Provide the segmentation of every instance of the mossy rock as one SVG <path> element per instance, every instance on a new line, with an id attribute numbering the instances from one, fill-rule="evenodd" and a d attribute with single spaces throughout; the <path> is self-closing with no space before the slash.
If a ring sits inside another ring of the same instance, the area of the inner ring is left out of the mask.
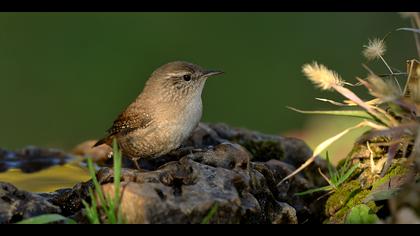
<path id="1" fill-rule="evenodd" d="M 328 218 L 324 223 L 344 223 L 347 216 L 352 208 L 360 204 L 366 204 L 375 214 L 383 206 L 378 206 L 375 201 L 378 201 L 388 199 L 397 195 L 403 185 L 410 182 L 414 176 L 413 168 L 410 166 L 405 158 L 404 158 L 394 160 L 391 166 L 385 175 L 374 182 L 370 185 L 366 185 L 362 187 L 362 180 L 360 175 L 357 179 L 351 180 L 341 185 L 328 199 L 325 206 L 325 213 Z M 370 171 L 367 167 L 364 171 Z"/>
<path id="2" fill-rule="evenodd" d="M 400 192 L 403 186 L 414 181 L 415 175 L 414 166 L 410 165 L 410 164 L 406 158 L 394 160 L 392 164 L 387 172 L 384 176 L 373 183 L 372 186 L 371 191 L 369 195 L 366 200 L 373 200 L 375 201 L 389 199 L 389 198 L 397 196 Z"/>
<path id="3" fill-rule="evenodd" d="M 370 192 L 368 189 L 362 189 L 361 185 L 359 180 L 352 180 L 344 184 L 333 193 L 328 199 L 325 206 L 325 213 L 329 218 L 323 223 L 344 223 L 347 215 L 353 207 L 365 202 L 363 202 L 366 197 Z M 376 213 L 379 209 L 373 201 L 368 201 L 370 202 L 365 203 L 372 211 Z"/>
<path id="4" fill-rule="evenodd" d="M 373 190 L 384 184 L 389 182 L 392 178 L 399 176 L 405 176 L 409 174 L 413 170 L 407 165 L 408 163 L 406 158 L 402 159 L 394 160 L 388 171 L 386 175 L 375 182 L 372 186 L 372 190 Z"/>

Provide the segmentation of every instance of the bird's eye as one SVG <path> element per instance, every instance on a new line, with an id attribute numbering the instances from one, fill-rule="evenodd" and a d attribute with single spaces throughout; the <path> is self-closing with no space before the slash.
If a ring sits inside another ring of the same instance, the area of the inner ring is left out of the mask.
<path id="1" fill-rule="evenodd" d="M 191 79 L 191 75 L 187 74 L 183 76 L 183 79 L 186 81 L 190 81 Z"/>

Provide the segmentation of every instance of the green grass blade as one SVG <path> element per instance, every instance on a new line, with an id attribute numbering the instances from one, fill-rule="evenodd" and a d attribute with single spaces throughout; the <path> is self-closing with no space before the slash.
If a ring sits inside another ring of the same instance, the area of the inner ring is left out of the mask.
<path id="1" fill-rule="evenodd" d="M 218 204 L 216 202 L 212 207 L 209 212 L 202 221 L 201 224 L 209 224 L 210 221 L 214 216 L 217 212 L 218 208 Z"/>
<path id="2" fill-rule="evenodd" d="M 89 195 L 91 199 L 91 204 L 93 205 L 89 206 L 89 205 L 87 202 L 83 201 L 82 202 L 87 212 L 89 220 L 92 224 L 100 224 L 100 219 L 99 214 L 97 208 L 97 202 L 95 196 L 92 189 L 90 188 L 87 190 L 89 191 Z"/>
<path id="3" fill-rule="evenodd" d="M 334 185 L 336 184 L 338 179 L 337 178 L 337 173 L 335 169 L 331 163 L 329 158 L 329 154 L 327 150 L 326 154 L 326 158 L 328 171 L 330 179 L 330 180 Z"/>
<path id="4" fill-rule="evenodd" d="M 121 170 L 122 160 L 122 154 L 120 150 L 118 149 L 118 145 L 116 139 L 113 140 L 114 166 L 114 202 L 113 206 L 119 208 L 120 194 Z"/>
<path id="5" fill-rule="evenodd" d="M 347 180 L 359 166 L 359 163 L 356 164 L 349 169 L 343 176 L 341 176 L 337 184 L 337 186 L 341 184 Z"/>
<path id="6" fill-rule="evenodd" d="M 93 208 L 93 206 L 91 207 L 86 201 L 82 200 L 82 204 L 83 204 L 85 209 L 86 215 L 88 219 L 91 224 L 99 224 L 99 217 L 95 216 L 95 211 L 97 210 Z"/>
<path id="7" fill-rule="evenodd" d="M 93 166 L 93 162 L 91 158 L 88 158 L 87 160 L 89 172 L 90 175 L 94 184 L 95 190 L 98 196 L 102 206 L 105 207 L 107 206 L 106 201 L 102 192 L 102 190 L 101 186 L 98 181 L 96 177 L 96 175 L 95 170 Z"/>
<path id="8" fill-rule="evenodd" d="M 339 170 L 339 175 L 342 176 L 346 173 L 345 172 L 349 169 L 349 164 L 350 164 L 349 160 L 351 159 L 350 157 L 346 157 L 345 161 L 344 162 L 344 163 Z"/>
<path id="9" fill-rule="evenodd" d="M 26 219 L 16 223 L 17 224 L 46 224 L 55 222 L 60 221 L 64 221 L 65 223 L 72 224 L 76 224 L 76 222 L 75 221 L 71 219 L 58 214 L 43 214 L 45 215 L 41 215 Z"/>
<path id="10" fill-rule="evenodd" d="M 113 142 L 113 146 L 114 176 L 114 195 L 115 196 L 111 197 L 112 194 L 103 192 L 102 188 L 97 179 L 92 159 L 90 158 L 87 159 L 88 169 L 94 185 L 94 192 L 90 187 L 89 194 L 91 198 L 91 207 L 86 201 L 82 201 L 86 211 L 87 216 L 92 224 L 100 224 L 101 222 L 99 215 L 98 208 L 98 200 L 101 204 L 100 203 L 100 207 L 102 211 L 106 217 L 106 220 L 101 223 L 115 224 L 119 223 L 123 223 L 122 214 L 119 208 L 120 200 L 121 171 L 122 161 L 122 154 L 118 147 L 118 146 L 115 140 Z"/>
<path id="11" fill-rule="evenodd" d="M 286 107 L 294 111 L 305 114 L 309 114 L 326 115 L 343 116 L 350 117 L 354 117 L 363 119 L 367 119 L 375 121 L 375 118 L 371 116 L 368 112 L 360 110 L 346 110 L 336 111 L 332 110 L 320 111 L 321 110 L 312 111 L 302 110 L 291 107 Z"/>
<path id="12" fill-rule="evenodd" d="M 329 186 L 325 186 L 321 187 L 308 190 L 303 192 L 295 193 L 296 196 L 301 196 L 311 194 L 316 192 L 325 191 L 330 191 L 334 189 L 333 187 L 328 185 Z"/>

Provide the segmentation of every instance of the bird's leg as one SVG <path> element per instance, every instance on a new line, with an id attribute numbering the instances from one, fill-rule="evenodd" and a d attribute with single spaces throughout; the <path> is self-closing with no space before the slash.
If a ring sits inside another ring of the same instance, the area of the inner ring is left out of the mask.
<path id="1" fill-rule="evenodd" d="M 139 165 L 138 163 L 138 159 L 132 159 L 132 160 L 134 163 L 137 169 L 138 170 L 142 170 Z"/>

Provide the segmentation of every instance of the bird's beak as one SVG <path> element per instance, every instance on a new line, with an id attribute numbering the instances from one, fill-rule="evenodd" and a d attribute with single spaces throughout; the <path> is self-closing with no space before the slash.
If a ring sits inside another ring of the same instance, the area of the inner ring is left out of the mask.
<path id="1" fill-rule="evenodd" d="M 225 72 L 213 70 L 207 70 L 209 71 L 205 71 L 203 75 L 203 76 L 207 78 L 213 76 L 222 74 Z"/>

